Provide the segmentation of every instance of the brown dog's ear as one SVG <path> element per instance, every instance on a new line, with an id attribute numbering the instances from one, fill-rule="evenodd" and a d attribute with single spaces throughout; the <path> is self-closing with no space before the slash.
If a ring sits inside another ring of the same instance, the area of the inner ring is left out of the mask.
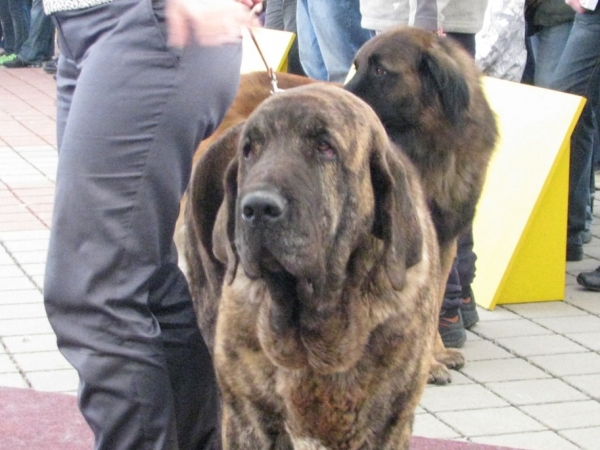
<path id="1" fill-rule="evenodd" d="M 227 265 L 227 269 L 225 279 L 228 284 L 233 283 L 239 260 L 235 245 L 235 215 L 237 195 L 237 183 L 238 161 L 235 157 L 230 163 L 225 173 L 224 182 L 225 198 L 218 212 L 213 233 L 213 252 L 220 261 Z"/>
<path id="2" fill-rule="evenodd" d="M 447 41 L 448 38 L 439 38 L 437 43 L 423 53 L 419 69 L 423 86 L 422 93 L 426 104 L 430 104 L 438 98 L 445 115 L 452 124 L 460 124 L 463 117 L 463 112 L 468 109 L 470 101 L 470 93 L 466 79 L 460 68 L 458 60 L 452 57 L 452 44 Z"/>
<path id="3" fill-rule="evenodd" d="M 188 202 L 186 208 L 187 233 L 189 238 L 189 243 L 195 247 L 189 250 L 187 257 L 190 264 L 197 271 L 201 270 L 212 292 L 219 294 L 226 269 L 225 262 L 213 253 L 213 233 L 218 213 L 224 198 L 223 181 L 227 167 L 236 154 L 238 141 L 242 125 L 238 125 L 231 128 L 217 138 L 207 147 L 195 165 L 188 190 Z"/>
<path id="4" fill-rule="evenodd" d="M 389 152 L 379 151 L 371 152 L 370 168 L 375 200 L 375 218 L 373 226 L 373 234 L 384 241 L 386 273 L 394 289 L 400 290 L 404 287 L 406 280 L 406 270 L 421 261 L 422 243 L 423 237 L 415 205 L 412 200 L 406 170 L 399 158 Z"/>

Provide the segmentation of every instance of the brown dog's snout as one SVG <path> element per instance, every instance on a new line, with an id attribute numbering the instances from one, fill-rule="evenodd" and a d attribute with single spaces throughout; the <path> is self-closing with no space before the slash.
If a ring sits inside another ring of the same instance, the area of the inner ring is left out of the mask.
<path id="1" fill-rule="evenodd" d="M 240 205 L 242 219 L 247 224 L 253 226 L 257 226 L 273 224 L 279 221 L 285 216 L 285 212 L 287 208 L 287 202 L 280 194 L 267 190 L 263 189 L 250 192 L 243 196 Z"/>

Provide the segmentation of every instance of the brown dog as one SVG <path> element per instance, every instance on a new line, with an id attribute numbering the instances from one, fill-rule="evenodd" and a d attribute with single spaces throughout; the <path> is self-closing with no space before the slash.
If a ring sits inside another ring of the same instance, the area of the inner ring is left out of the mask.
<path id="1" fill-rule="evenodd" d="M 454 258 L 457 238 L 472 222 L 485 177 L 489 160 L 495 146 L 498 134 L 495 118 L 481 89 L 481 75 L 472 58 L 454 41 L 420 29 L 402 27 L 384 32 L 366 43 L 359 51 L 355 59 L 356 74 L 344 88 L 364 99 L 377 113 L 391 139 L 402 148 L 420 172 L 423 186 L 439 240 L 443 272 L 448 273 Z M 461 352 L 445 348 L 438 333 L 432 369 L 432 381 L 441 384 L 450 381 L 450 374 L 445 367 L 460 368 L 465 362 Z"/>
<path id="2" fill-rule="evenodd" d="M 360 99 L 335 86 L 315 85 L 297 88 L 273 96 L 260 105 L 244 124 L 232 128 L 213 143 L 196 167 L 192 182 L 188 230 L 193 230 L 189 273 L 209 274 L 191 282 L 208 285 L 205 302 L 219 303 L 214 357 L 223 403 L 223 436 L 225 449 L 408 449 L 412 418 L 428 376 L 442 277 L 435 233 L 416 172 L 404 154 L 391 143 L 375 113 Z M 214 315 L 216 304 L 203 306 Z M 219 183 L 224 171 L 225 193 Z"/>

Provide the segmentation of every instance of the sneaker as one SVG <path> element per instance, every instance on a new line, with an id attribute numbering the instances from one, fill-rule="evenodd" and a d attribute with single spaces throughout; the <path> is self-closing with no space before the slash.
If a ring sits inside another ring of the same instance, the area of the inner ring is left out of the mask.
<path id="1" fill-rule="evenodd" d="M 0 57 L 0 65 L 4 65 L 5 62 L 11 61 L 17 58 L 17 55 L 13 53 L 14 54 L 5 54 L 1 56 Z"/>
<path id="2" fill-rule="evenodd" d="M 17 56 L 17 57 L 11 60 L 9 60 L 5 61 L 2 65 L 7 68 L 20 68 L 37 67 L 41 67 L 43 63 L 39 62 L 34 62 L 30 63 L 26 62 Z"/>
<path id="3" fill-rule="evenodd" d="M 584 272 L 580 273 L 577 277 L 577 282 L 586 289 L 596 291 L 600 291 L 600 266 L 593 271 L 589 272 Z"/>
<path id="4" fill-rule="evenodd" d="M 593 238 L 592 234 L 590 230 L 586 230 L 581 233 L 582 242 L 585 244 L 591 242 L 592 238 Z"/>
<path id="5" fill-rule="evenodd" d="M 43 67 L 44 72 L 45 72 L 49 74 L 56 74 L 57 70 L 57 58 L 53 58 L 53 59 L 46 62 Z"/>
<path id="6" fill-rule="evenodd" d="M 463 320 L 463 324 L 465 329 L 469 329 L 479 321 L 479 318 L 477 310 L 473 292 L 470 285 L 463 287 L 463 297 L 462 295 L 463 302 L 460 308 L 461 315 Z"/>
<path id="7" fill-rule="evenodd" d="M 450 348 L 459 348 L 463 346 L 467 338 L 461 313 L 460 308 L 453 308 L 449 309 L 443 309 L 440 314 L 439 319 L 439 327 L 438 327 L 440 335 L 445 347 Z"/>

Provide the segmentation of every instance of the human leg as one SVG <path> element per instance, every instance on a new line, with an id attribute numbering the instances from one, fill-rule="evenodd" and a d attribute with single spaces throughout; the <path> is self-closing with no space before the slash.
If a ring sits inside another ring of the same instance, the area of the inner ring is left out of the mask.
<path id="1" fill-rule="evenodd" d="M 549 87 L 553 77 L 554 71 L 562 54 L 570 33 L 572 26 L 572 22 L 565 23 L 549 27 L 543 27 L 535 34 L 530 39 L 531 47 L 535 61 L 534 85 L 541 87 Z"/>
<path id="2" fill-rule="evenodd" d="M 284 30 L 283 11 L 283 0 L 268 0 L 265 16 L 265 21 L 264 25 L 266 28 L 278 30 Z"/>
<path id="3" fill-rule="evenodd" d="M 267 28 L 292 32 L 296 35 L 288 53 L 288 72 L 300 75 L 305 75 L 304 71 L 300 62 L 298 44 L 296 18 L 297 4 L 296 0 L 272 0 L 267 3 L 267 7 L 265 21 L 265 27 Z"/>
<path id="4" fill-rule="evenodd" d="M 308 10 L 327 75 L 326 81 L 343 83 L 347 76 L 357 51 L 364 43 L 372 37 L 372 32 L 361 28 L 361 17 L 359 0 L 339 0 L 334 2 L 327 0 L 307 0 Z M 304 60 L 301 53 L 301 60 L 304 66 Z"/>
<path id="5" fill-rule="evenodd" d="M 461 312 L 460 307 L 462 304 L 462 292 L 458 270 L 458 256 L 455 257 L 446 282 L 445 291 L 440 313 L 438 329 L 442 340 L 446 348 L 459 348 L 463 346 L 466 340 L 466 334 Z"/>
<path id="6" fill-rule="evenodd" d="M 51 18 L 44 13 L 42 0 L 33 0 L 31 12 L 31 23 L 29 37 L 24 43 L 18 56 L 24 62 L 28 64 L 40 63 L 51 58 L 54 54 L 54 33 L 55 29 Z"/>
<path id="7" fill-rule="evenodd" d="M 567 240 L 567 260 L 579 260 L 583 258 L 582 235 L 585 231 L 587 212 L 590 200 L 590 178 L 592 171 L 593 140 L 594 128 L 593 107 L 597 104 L 600 86 L 600 48 L 597 44 L 600 37 L 600 9 L 588 14 L 577 14 L 564 50 L 556 68 L 550 87 L 561 91 L 583 96 L 588 99 L 571 137 Z"/>
<path id="8" fill-rule="evenodd" d="M 9 0 L 0 0 L 0 24 L 2 28 L 3 34 L 4 45 L 5 55 L 14 54 L 15 44 L 15 38 L 13 25 L 11 15 L 10 16 Z"/>
<path id="9" fill-rule="evenodd" d="M 477 257 L 473 250 L 474 245 L 472 229 L 470 226 L 466 231 L 461 234 L 457 241 L 457 253 L 448 277 L 444 298 L 440 315 L 439 332 L 446 347 L 457 348 L 462 347 L 466 339 L 465 328 L 469 329 L 479 321 L 474 297 L 471 286 L 475 276 L 475 264 Z"/>
<path id="10" fill-rule="evenodd" d="M 460 308 L 465 328 L 469 329 L 479 321 L 479 317 L 477 312 L 474 294 L 471 288 L 471 285 L 475 277 L 476 265 L 477 256 L 473 250 L 474 244 L 473 231 L 471 226 L 458 238 L 457 251 L 457 269 L 460 281 L 462 293 L 461 297 L 462 301 Z"/>
<path id="11" fill-rule="evenodd" d="M 328 75 L 322 53 L 319 45 L 309 9 L 309 0 L 298 0 L 296 18 L 298 46 L 300 62 L 306 75 L 311 78 L 324 81 L 328 80 Z"/>
<path id="12" fill-rule="evenodd" d="M 27 39 L 29 31 L 30 19 L 30 10 L 27 4 L 24 0 L 8 0 L 8 3 L 14 31 L 14 53 L 17 54 L 19 53 L 23 44 Z"/>
<path id="13" fill-rule="evenodd" d="M 61 351 L 80 374 L 79 408 L 95 433 L 97 449 L 181 449 L 218 448 L 218 400 L 211 360 L 198 330 L 187 285 L 179 269 L 172 239 L 181 196 L 190 176 L 192 156 L 200 140 L 215 129 L 233 99 L 239 80 L 241 49 L 239 45 L 208 48 L 189 46 L 182 52 L 167 48 L 163 5 L 156 1 L 117 0 L 102 6 L 56 14 L 61 42 L 61 57 L 57 82 L 59 162 L 55 205 L 44 292 L 47 311 Z M 110 64 L 105 64 L 116 52 L 121 56 Z"/>

